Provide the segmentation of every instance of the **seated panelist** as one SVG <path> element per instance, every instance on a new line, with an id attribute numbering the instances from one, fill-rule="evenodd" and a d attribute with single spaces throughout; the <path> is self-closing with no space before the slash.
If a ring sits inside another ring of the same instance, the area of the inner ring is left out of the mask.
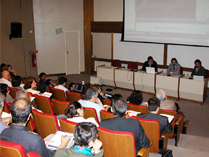
<path id="1" fill-rule="evenodd" d="M 150 55 L 145 63 L 144 61 L 144 64 L 142 68 L 142 71 L 146 71 L 146 67 L 154 67 L 155 68 L 155 72 L 157 72 L 157 63 L 154 59 L 153 61 L 153 57 L 151 56 Z"/>
<path id="2" fill-rule="evenodd" d="M 201 61 L 198 59 L 196 59 L 194 63 L 195 65 L 193 70 L 191 76 L 196 75 L 201 76 L 205 76 L 205 68 L 201 65 Z"/>
<path id="3" fill-rule="evenodd" d="M 181 66 L 178 62 L 176 58 L 172 58 L 171 60 L 171 64 L 170 62 L 168 69 L 167 70 L 167 75 L 182 75 L 180 74 Z"/>

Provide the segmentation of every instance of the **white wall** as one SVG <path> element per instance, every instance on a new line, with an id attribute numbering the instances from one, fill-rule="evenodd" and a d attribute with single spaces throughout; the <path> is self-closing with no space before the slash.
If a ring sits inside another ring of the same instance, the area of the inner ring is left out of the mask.
<path id="1" fill-rule="evenodd" d="M 38 73 L 43 71 L 48 74 L 65 73 L 65 31 L 78 30 L 80 31 L 80 35 L 81 43 L 80 48 L 81 52 L 80 53 L 80 58 L 81 62 L 80 63 L 81 71 L 84 71 L 84 58 L 83 25 L 83 0 L 49 0 L 51 1 L 43 0 L 33 0 L 34 14 L 35 35 L 36 45 L 36 49 L 38 50 L 37 59 L 38 69 Z M 62 34 L 56 34 L 55 29 L 62 27 Z"/>

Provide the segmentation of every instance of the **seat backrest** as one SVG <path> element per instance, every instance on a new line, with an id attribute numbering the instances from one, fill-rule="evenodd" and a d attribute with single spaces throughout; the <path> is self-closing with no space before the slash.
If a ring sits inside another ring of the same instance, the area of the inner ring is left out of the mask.
<path id="1" fill-rule="evenodd" d="M 62 101 L 66 101 L 65 92 L 63 90 L 54 88 L 52 87 L 50 87 L 50 90 L 55 99 Z"/>
<path id="2" fill-rule="evenodd" d="M 128 67 L 126 68 L 130 69 L 134 69 L 138 70 L 138 62 L 129 62 L 128 65 Z"/>
<path id="3" fill-rule="evenodd" d="M 63 118 L 62 118 L 58 121 L 60 121 L 60 126 L 62 131 L 72 133 L 74 133 L 74 129 L 77 124 L 76 122 L 73 122 Z"/>
<path id="4" fill-rule="evenodd" d="M 134 116 L 131 117 L 131 118 L 139 120 L 141 125 L 142 126 L 144 130 L 146 135 L 149 139 L 152 144 L 150 147 L 150 152 L 156 153 L 157 151 L 158 153 L 159 148 L 160 132 L 160 125 L 158 121 L 156 120 L 149 120 L 141 118 Z"/>
<path id="5" fill-rule="evenodd" d="M 49 86 L 47 86 L 45 91 L 49 93 L 51 93 Z"/>
<path id="6" fill-rule="evenodd" d="M 7 103 L 4 101 L 4 107 L 3 111 L 7 113 L 10 113 L 10 109 Z"/>
<path id="7" fill-rule="evenodd" d="M 12 142 L 8 142 L 6 141 L 0 140 L 0 157 L 27 157 L 27 156 L 26 152 L 24 148 L 21 144 Z"/>
<path id="8" fill-rule="evenodd" d="M 121 61 L 119 60 L 112 60 L 111 66 L 117 67 L 121 67 Z"/>
<path id="9" fill-rule="evenodd" d="M 133 133 L 129 132 L 118 131 L 114 131 L 100 127 L 99 128 L 99 133 L 98 131 L 99 137 L 99 139 L 102 143 L 102 149 L 104 149 L 104 157 L 123 157 L 121 156 L 128 157 L 136 157 L 135 142 L 135 138 Z"/>
<path id="10" fill-rule="evenodd" d="M 86 96 L 87 95 L 83 94 L 83 100 L 86 100 Z"/>
<path id="11" fill-rule="evenodd" d="M 99 124 L 100 124 L 97 116 L 96 110 L 93 108 L 82 107 L 85 109 L 84 114 L 84 118 L 86 119 L 91 117 L 95 118 L 96 122 Z"/>
<path id="12" fill-rule="evenodd" d="M 56 115 L 65 114 L 65 110 L 68 106 L 70 103 L 69 101 L 62 101 L 55 99 L 51 99 L 51 102 L 54 109 L 54 111 Z"/>
<path id="13" fill-rule="evenodd" d="M 111 106 L 111 101 L 106 99 L 103 99 L 103 104 L 106 105 Z"/>
<path id="14" fill-rule="evenodd" d="M 40 137 L 44 139 L 44 138 L 50 134 L 55 134 L 56 132 L 56 131 L 60 130 L 59 126 L 58 125 L 57 117 L 55 115 L 47 114 L 40 112 L 35 109 L 33 109 L 32 112 L 33 118 L 35 125 L 37 133 L 41 136 Z"/>
<path id="15" fill-rule="evenodd" d="M 73 92 L 67 91 L 66 90 L 67 101 L 72 102 L 73 102 L 77 101 L 81 99 L 81 95 L 82 94 Z"/>
<path id="16" fill-rule="evenodd" d="M 50 114 L 54 114 L 54 110 L 51 103 L 50 99 L 47 97 L 42 96 L 35 94 L 34 93 L 35 98 L 34 100 L 38 109 L 42 111 L 44 113 Z"/>
<path id="17" fill-rule="evenodd" d="M 128 110 L 131 110 L 139 112 L 146 114 L 148 113 L 148 111 L 147 106 L 141 105 L 136 105 L 129 103 L 127 103 L 128 107 Z"/>
<path id="18" fill-rule="evenodd" d="M 31 151 L 27 153 L 27 156 L 30 157 L 42 157 L 40 155 L 33 151 Z"/>
<path id="19" fill-rule="evenodd" d="M 183 67 L 181 67 L 180 70 L 180 74 L 183 75 Z"/>
<path id="20" fill-rule="evenodd" d="M 169 137 L 170 138 L 174 138 L 174 132 L 175 128 L 174 130 L 175 126 L 175 111 L 173 110 L 168 110 L 160 109 L 158 114 L 165 114 L 169 115 L 174 116 L 174 118 L 172 122 L 171 121 L 172 128 L 173 126 L 173 131 L 170 133 L 169 134 L 168 138 Z"/>
<path id="21" fill-rule="evenodd" d="M 110 119 L 110 118 L 114 118 L 114 114 L 106 111 L 105 110 L 101 110 L 100 113 L 101 120 Z"/>
<path id="22" fill-rule="evenodd" d="M 27 124 L 28 125 L 26 125 L 29 131 L 34 132 L 35 128 L 35 125 L 32 117 L 31 116 Z"/>
<path id="23" fill-rule="evenodd" d="M 16 92 L 19 90 L 17 88 L 13 88 L 8 86 L 8 87 L 10 91 L 10 95 L 14 100 L 16 97 Z"/>

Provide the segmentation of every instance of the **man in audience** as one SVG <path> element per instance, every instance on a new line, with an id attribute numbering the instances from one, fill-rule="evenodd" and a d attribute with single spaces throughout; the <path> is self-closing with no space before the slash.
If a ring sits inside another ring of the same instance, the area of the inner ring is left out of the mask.
<path id="1" fill-rule="evenodd" d="M 198 59 L 196 59 L 194 63 L 195 65 L 193 70 L 191 76 L 196 75 L 200 76 L 204 76 L 205 78 L 205 68 L 201 65 L 201 61 Z"/>
<path id="2" fill-rule="evenodd" d="M 142 71 L 146 71 L 146 67 L 154 67 L 155 68 L 155 72 L 157 72 L 157 63 L 155 60 L 154 61 L 152 56 L 149 56 L 146 62 L 144 62 L 142 69 Z"/>
<path id="3" fill-rule="evenodd" d="M 75 83 L 70 83 L 69 86 L 69 91 L 72 92 L 76 92 L 74 91 L 75 89 Z"/>
<path id="4" fill-rule="evenodd" d="M 5 69 L 6 71 L 6 65 L 7 64 L 3 63 L 1 65 L 1 71 L 2 73 Z"/>
<path id="5" fill-rule="evenodd" d="M 47 79 L 46 81 L 46 85 L 49 87 L 55 87 L 56 85 L 51 79 Z"/>
<path id="6" fill-rule="evenodd" d="M 137 120 L 133 119 L 128 119 L 124 118 L 125 113 L 126 115 L 127 107 L 127 103 L 123 98 L 119 98 L 113 101 L 113 109 L 114 117 L 115 118 L 111 119 L 102 120 L 100 126 L 111 130 L 120 131 L 132 132 L 134 134 L 135 138 L 135 142 L 136 152 L 138 152 L 143 146 L 143 148 L 147 148 L 150 146 L 150 142 L 145 133 L 144 130 L 140 124 L 141 123 Z"/>
<path id="7" fill-rule="evenodd" d="M 94 108 L 96 111 L 98 117 L 99 123 L 101 120 L 100 115 L 100 111 L 104 109 L 104 107 L 99 98 L 97 98 L 98 94 L 98 92 L 97 88 L 93 87 L 92 87 L 88 89 L 86 93 L 86 100 L 82 100 L 82 99 L 78 101 L 83 107 L 85 107 Z"/>
<path id="8" fill-rule="evenodd" d="M 181 66 L 178 62 L 176 58 L 172 58 L 171 60 L 171 64 L 170 62 L 168 69 L 167 70 L 167 75 L 181 75 L 180 70 L 181 70 Z"/>
<path id="9" fill-rule="evenodd" d="M 158 114 L 160 107 L 160 100 L 157 98 L 153 97 L 148 100 L 148 107 L 149 113 L 147 114 L 138 114 L 137 116 L 141 118 L 152 120 L 156 120 L 159 121 L 160 125 L 160 134 L 161 136 L 164 130 L 170 133 L 171 131 L 172 133 L 173 128 L 169 122 L 168 123 L 168 118 L 163 116 L 159 115 Z"/>
<path id="10" fill-rule="evenodd" d="M 10 81 L 9 82 L 10 78 L 10 74 L 9 71 L 5 70 L 2 72 L 2 78 L 0 79 L 0 83 L 6 84 L 10 87 L 12 87 L 12 85 Z"/>
<path id="11" fill-rule="evenodd" d="M 41 92 L 39 93 L 44 93 L 46 89 L 47 86 L 45 81 L 46 79 L 46 74 L 43 72 L 39 74 L 39 79 L 40 77 L 39 83 L 37 87 L 37 90 Z"/>
<path id="12" fill-rule="evenodd" d="M 39 80 L 40 78 L 39 83 L 41 84 L 45 84 L 46 77 L 46 73 L 43 72 L 39 74 Z"/>
<path id="13" fill-rule="evenodd" d="M 12 104 L 10 108 L 10 109 L 12 116 L 12 123 L 9 128 L 3 130 L 0 136 L 0 139 L 3 140 L 10 142 L 15 142 L 21 144 L 25 148 L 26 154 L 30 151 L 34 151 L 43 157 L 52 157 L 55 152 L 47 149 L 45 143 L 47 143 L 47 142 L 40 138 L 40 136 L 34 133 L 29 132 L 26 126 L 27 122 L 30 118 L 31 114 L 31 106 L 29 102 L 25 99 L 16 99 Z M 65 136 L 62 136 L 61 143 L 61 144 L 57 149 L 61 148 L 65 148 L 69 141 L 69 137 Z"/>
<path id="14" fill-rule="evenodd" d="M 2 131 L 8 127 L 2 122 L 2 118 L 1 117 L 3 112 L 4 104 L 4 103 L 1 97 L 0 98 L 0 135 Z"/>
<path id="15" fill-rule="evenodd" d="M 63 90 L 64 92 L 69 91 L 66 87 L 67 82 L 67 78 L 65 77 L 60 77 L 59 80 L 59 85 L 54 87 L 54 88 Z"/>

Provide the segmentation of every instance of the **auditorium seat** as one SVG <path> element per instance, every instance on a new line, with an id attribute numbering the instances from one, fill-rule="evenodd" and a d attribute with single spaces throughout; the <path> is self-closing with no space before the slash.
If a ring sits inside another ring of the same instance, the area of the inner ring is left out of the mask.
<path id="1" fill-rule="evenodd" d="M 110 118 L 114 118 L 114 114 L 106 111 L 105 110 L 101 110 L 100 113 L 101 120 L 110 119 Z"/>
<path id="2" fill-rule="evenodd" d="M 58 121 L 60 121 L 60 126 L 62 131 L 65 132 L 74 133 L 74 129 L 77 124 L 76 122 L 73 122 L 63 118 L 62 118 Z"/>
<path id="3" fill-rule="evenodd" d="M 3 111 L 7 113 L 10 113 L 10 110 L 6 102 L 4 100 L 4 107 Z"/>
<path id="4" fill-rule="evenodd" d="M 54 88 L 52 87 L 50 87 L 50 90 L 54 98 L 61 101 L 66 101 L 65 92 L 63 90 Z"/>
<path id="5" fill-rule="evenodd" d="M 60 131 L 60 129 L 58 125 L 57 117 L 56 116 L 51 114 L 47 114 L 40 112 L 35 109 L 33 109 L 32 112 L 33 118 L 35 125 L 37 133 L 41 136 L 40 137 L 44 139 L 46 137 L 51 134 L 55 134 L 57 132 L 55 131 Z"/>
<path id="6" fill-rule="evenodd" d="M 129 103 L 127 103 L 128 107 L 128 110 L 131 110 L 139 112 L 146 114 L 148 113 L 148 111 L 147 106 L 141 105 L 136 105 Z"/>
<path id="7" fill-rule="evenodd" d="M 121 156 L 128 157 L 136 157 L 136 153 L 138 156 L 147 157 L 149 156 L 149 148 L 143 148 L 138 152 L 136 152 L 135 145 L 135 138 L 133 133 L 129 132 L 118 131 L 114 131 L 101 127 L 99 127 L 99 131 L 98 133 L 99 135 L 99 139 L 102 143 L 102 149 L 104 149 L 104 156 L 102 157 L 123 157 Z"/>
<path id="8" fill-rule="evenodd" d="M 26 126 L 27 127 L 29 131 L 34 132 L 35 132 L 35 125 L 32 117 L 31 116 Z"/>
<path id="9" fill-rule="evenodd" d="M 112 60 L 111 65 L 112 66 L 117 67 L 121 67 L 121 61 L 119 60 Z"/>
<path id="10" fill-rule="evenodd" d="M 149 138 L 151 144 L 150 147 L 150 152 L 154 153 L 158 153 L 159 149 L 162 155 L 163 156 L 167 150 L 168 138 L 168 132 L 164 131 L 161 137 L 160 136 L 160 123 L 156 120 L 149 120 L 141 118 L 134 116 L 131 117 L 131 118 L 139 120 L 141 125 L 143 128 L 147 137 Z"/>
<path id="11" fill-rule="evenodd" d="M 70 103 L 69 101 L 62 101 L 55 99 L 51 99 L 51 102 L 54 109 L 54 111 L 56 115 L 65 114 L 65 110 L 68 106 Z"/>
<path id="12" fill-rule="evenodd" d="M 10 92 L 10 96 L 14 99 L 16 98 L 16 92 L 19 90 L 16 88 L 10 87 L 8 86 Z"/>
<path id="13" fill-rule="evenodd" d="M 82 99 L 81 96 L 81 94 L 79 93 L 67 91 L 66 92 L 67 101 L 72 102 L 78 101 L 78 100 Z"/>
<path id="14" fill-rule="evenodd" d="M 111 106 L 111 101 L 106 99 L 103 99 L 103 104 L 106 105 Z"/>
<path id="15" fill-rule="evenodd" d="M 96 122 L 99 124 L 100 124 L 97 116 L 96 110 L 93 108 L 83 107 L 84 109 L 84 118 L 86 119 L 91 117 L 95 118 Z"/>
<path id="16" fill-rule="evenodd" d="M 138 62 L 129 62 L 128 65 L 127 69 L 131 69 L 138 70 Z"/>
<path id="17" fill-rule="evenodd" d="M 36 104 L 37 108 L 38 109 L 42 111 L 44 113 L 50 114 L 54 114 L 54 110 L 51 103 L 50 99 L 47 97 L 42 96 L 35 94 L 34 93 L 35 98 L 34 100 Z"/>
<path id="18" fill-rule="evenodd" d="M 38 153 L 34 152 L 31 151 L 30 153 L 29 151 L 27 155 L 26 152 L 24 148 L 21 144 L 12 142 L 8 142 L 6 141 L 0 140 L 0 157 L 41 157 Z"/>

